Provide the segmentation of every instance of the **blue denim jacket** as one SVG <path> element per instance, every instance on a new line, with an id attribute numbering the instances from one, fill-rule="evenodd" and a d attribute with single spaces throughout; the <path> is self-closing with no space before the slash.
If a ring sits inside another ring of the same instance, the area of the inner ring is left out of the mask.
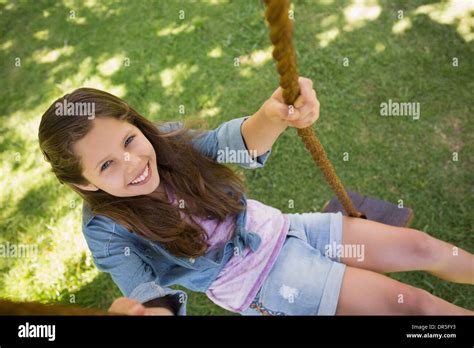
<path id="1" fill-rule="evenodd" d="M 177 284 L 196 292 L 203 292 L 207 290 L 233 254 L 239 254 L 246 245 L 253 250 L 257 249 L 261 241 L 258 235 L 245 229 L 246 209 L 237 216 L 233 238 L 227 242 L 223 248 L 213 250 L 198 258 L 176 257 L 163 248 L 159 242 L 151 241 L 132 233 L 124 227 L 106 216 L 93 214 L 85 201 L 83 207 L 83 232 L 95 264 L 99 270 L 109 273 L 123 294 L 142 303 L 168 295 L 178 309 L 177 315 L 186 315 L 187 294 L 183 291 L 171 289 L 169 286 Z M 220 163 L 237 163 L 242 167 L 251 169 L 263 167 L 272 149 L 252 160 L 245 145 L 241 132 L 241 125 L 249 116 L 243 116 L 223 123 L 215 129 L 205 132 L 203 136 L 193 139 L 192 144 L 198 151 Z M 168 122 L 159 128 L 163 133 L 183 126 L 182 122 Z M 238 156 L 219 156 L 229 150 L 238 150 Z M 245 195 L 241 200 L 242 204 L 246 205 Z"/>

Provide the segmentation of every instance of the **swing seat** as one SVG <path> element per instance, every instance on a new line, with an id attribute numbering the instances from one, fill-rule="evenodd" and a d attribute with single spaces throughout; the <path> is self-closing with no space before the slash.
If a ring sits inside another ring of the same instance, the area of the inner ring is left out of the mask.
<path id="1" fill-rule="evenodd" d="M 354 192 L 346 191 L 352 201 L 356 210 L 364 214 L 367 218 L 369 220 L 375 221 L 394 226 L 402 227 L 406 227 L 410 225 L 413 218 L 413 210 L 405 207 L 400 208 L 395 204 L 381 200 L 363 196 Z M 347 214 L 335 195 L 331 200 L 324 205 L 323 210 L 325 212 L 341 212 L 347 216 Z"/>

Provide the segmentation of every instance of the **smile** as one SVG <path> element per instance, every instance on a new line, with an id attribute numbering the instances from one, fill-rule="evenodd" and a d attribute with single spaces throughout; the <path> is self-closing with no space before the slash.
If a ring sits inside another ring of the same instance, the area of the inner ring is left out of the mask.
<path id="1" fill-rule="evenodd" d="M 128 185 L 133 185 L 137 186 L 138 185 L 142 185 L 149 181 L 149 180 L 151 176 L 151 169 L 148 162 L 145 168 L 141 174 L 134 180 Z"/>

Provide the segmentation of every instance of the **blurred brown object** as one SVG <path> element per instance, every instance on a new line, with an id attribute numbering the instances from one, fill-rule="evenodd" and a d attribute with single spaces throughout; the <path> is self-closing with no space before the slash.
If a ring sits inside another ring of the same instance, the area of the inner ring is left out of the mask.
<path id="1" fill-rule="evenodd" d="M 75 306 L 69 306 L 57 304 L 43 304 L 35 302 L 15 302 L 4 299 L 0 299 L 0 315 L 58 315 L 81 316 L 92 316 L 115 315 L 106 311 L 89 308 L 83 308 Z"/>

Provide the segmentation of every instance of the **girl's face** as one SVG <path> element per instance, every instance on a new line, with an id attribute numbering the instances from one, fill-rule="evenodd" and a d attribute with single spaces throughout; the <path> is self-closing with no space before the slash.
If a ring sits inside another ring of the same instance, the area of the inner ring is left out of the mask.
<path id="1" fill-rule="evenodd" d="M 156 154 L 152 145 L 139 129 L 130 123 L 109 117 L 93 118 L 93 127 L 85 136 L 73 145 L 73 151 L 80 158 L 83 168 L 83 176 L 89 181 L 88 185 L 73 184 L 84 190 L 93 191 L 100 189 L 114 196 L 125 197 L 150 194 L 157 189 L 160 183 L 156 160 Z"/>

